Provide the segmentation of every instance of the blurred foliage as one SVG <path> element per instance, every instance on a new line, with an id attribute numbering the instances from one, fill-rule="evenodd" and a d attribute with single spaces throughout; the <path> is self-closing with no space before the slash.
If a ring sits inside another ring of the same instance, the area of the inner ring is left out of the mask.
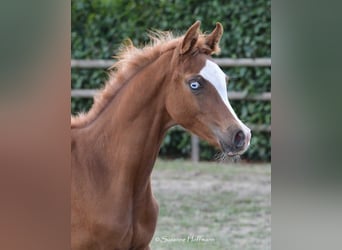
<path id="1" fill-rule="evenodd" d="M 197 20 L 201 21 L 201 27 L 203 31 L 209 32 L 214 28 L 217 21 L 222 23 L 225 31 L 220 44 L 221 48 L 220 57 L 241 58 L 271 57 L 271 0 L 233 0 L 227 1 L 213 0 L 209 1 L 197 0 L 143 0 L 139 1 L 123 0 L 71 0 L 72 12 L 72 59 L 109 59 L 116 54 L 121 44 L 126 38 L 130 38 L 136 46 L 142 46 L 149 42 L 147 31 L 155 29 L 162 30 L 170 30 L 177 34 L 183 34 L 189 26 Z M 250 93 L 259 93 L 271 90 L 271 67 L 237 67 L 235 68 L 225 68 L 224 71 L 231 77 L 228 86 L 228 91 L 246 91 Z M 271 124 L 271 102 L 235 101 L 231 103 L 240 119 L 244 122 L 252 124 Z M 189 157 L 191 150 L 189 134 L 173 128 L 166 136 L 161 148 L 160 155 L 166 157 Z M 72 88 L 99 88 L 105 83 L 107 76 L 106 70 L 72 69 Z M 270 132 L 253 132 L 251 147 L 243 158 L 250 160 L 270 160 Z M 93 103 L 90 99 L 72 98 L 72 114 L 88 110 Z M 216 150 L 205 142 L 201 142 L 201 160 L 213 160 Z"/>

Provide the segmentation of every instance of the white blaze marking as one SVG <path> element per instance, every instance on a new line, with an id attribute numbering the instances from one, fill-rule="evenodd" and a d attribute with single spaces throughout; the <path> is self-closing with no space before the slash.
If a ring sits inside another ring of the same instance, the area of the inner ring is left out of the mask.
<path id="1" fill-rule="evenodd" d="M 244 131 L 245 133 L 250 130 L 240 121 L 240 120 L 231 106 L 228 99 L 226 85 L 226 76 L 225 74 L 220 68 L 217 64 L 209 60 L 206 60 L 206 64 L 205 65 L 202 69 L 199 74 L 213 85 L 219 94 L 222 100 L 225 104 L 228 109 L 233 116 L 238 122 Z"/>

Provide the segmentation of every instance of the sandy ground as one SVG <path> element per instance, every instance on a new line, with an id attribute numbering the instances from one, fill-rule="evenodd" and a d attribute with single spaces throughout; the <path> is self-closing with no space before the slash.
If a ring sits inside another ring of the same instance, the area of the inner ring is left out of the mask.
<path id="1" fill-rule="evenodd" d="M 160 208 L 157 230 L 151 245 L 153 249 L 271 249 L 271 170 L 270 165 L 247 166 L 243 165 L 229 165 L 206 163 L 194 166 L 186 162 L 158 162 L 152 176 L 152 187 Z"/>

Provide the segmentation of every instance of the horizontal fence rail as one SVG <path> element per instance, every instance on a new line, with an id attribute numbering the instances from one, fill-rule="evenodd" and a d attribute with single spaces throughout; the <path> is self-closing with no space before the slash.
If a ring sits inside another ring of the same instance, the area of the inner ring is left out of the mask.
<path id="1" fill-rule="evenodd" d="M 228 98 L 231 100 L 245 100 L 264 101 L 270 101 L 271 99 L 271 94 L 270 92 L 266 92 L 259 94 L 254 94 L 250 95 L 249 96 L 247 92 L 242 92 L 228 91 Z M 86 98 L 93 98 L 99 91 L 100 90 L 90 89 L 75 89 L 71 90 L 71 97 Z"/>
<path id="2" fill-rule="evenodd" d="M 244 58 L 235 59 L 229 58 L 214 58 L 214 62 L 216 62 L 219 66 L 224 67 L 267 67 L 271 66 L 271 59 L 269 58 L 254 58 L 256 59 Z M 114 64 L 116 60 L 77 60 L 73 59 L 72 61 L 71 59 L 71 67 L 74 68 L 108 68 Z"/>
<path id="3" fill-rule="evenodd" d="M 245 125 L 253 131 L 257 131 L 258 132 L 262 131 L 267 132 L 271 132 L 271 127 L 270 125 L 256 124 L 247 124 Z M 173 127 L 169 130 L 182 130 L 187 131 L 186 129 L 179 125 L 177 125 Z"/>
<path id="4" fill-rule="evenodd" d="M 219 66 L 224 67 L 271 67 L 271 58 L 240 58 L 236 59 L 230 58 L 215 58 L 214 60 Z M 103 69 L 111 67 L 115 62 L 115 60 L 79 60 L 71 59 L 71 67 L 77 69 L 75 68 L 84 69 Z M 271 101 L 271 92 L 266 92 L 258 94 L 249 94 L 246 92 L 242 92 L 228 91 L 228 98 L 231 100 L 241 100 L 264 101 Z M 97 94 L 99 90 L 91 89 L 71 89 L 71 97 L 76 98 L 93 98 Z M 192 146 L 191 158 L 193 162 L 199 162 L 199 138 L 195 135 L 192 134 L 191 139 L 191 148 Z M 271 125 L 247 124 L 247 125 L 252 131 L 271 132 Z M 175 129 L 180 129 L 185 130 L 180 126 L 176 126 Z"/>

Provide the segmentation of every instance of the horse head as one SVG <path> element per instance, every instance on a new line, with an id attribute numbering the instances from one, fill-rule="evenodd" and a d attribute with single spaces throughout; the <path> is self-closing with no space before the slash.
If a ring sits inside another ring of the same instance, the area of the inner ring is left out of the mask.
<path id="1" fill-rule="evenodd" d="M 229 79 L 216 63 L 212 60 L 211 55 L 219 51 L 219 43 L 223 32 L 223 28 L 221 24 L 217 23 L 215 29 L 208 35 L 201 34 L 199 29 L 200 25 L 200 21 L 196 21 L 188 30 L 184 36 L 180 38 L 179 43 L 174 51 L 170 66 L 173 70 L 171 83 L 168 90 L 166 98 L 166 107 L 169 114 L 174 121 L 193 133 L 215 146 L 220 148 L 226 153 L 231 156 L 241 154 L 246 151 L 250 143 L 251 133 L 250 129 L 240 121 L 231 106 L 228 99 L 226 87 Z"/>

